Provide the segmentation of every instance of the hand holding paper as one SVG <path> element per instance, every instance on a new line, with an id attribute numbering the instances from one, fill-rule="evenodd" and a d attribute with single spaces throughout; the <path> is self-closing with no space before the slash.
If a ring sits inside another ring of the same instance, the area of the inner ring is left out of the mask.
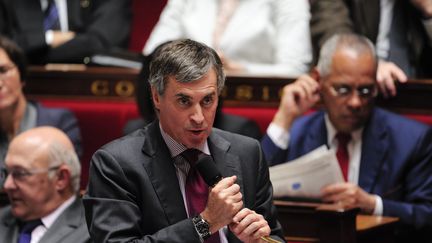
<path id="1" fill-rule="evenodd" d="M 336 183 L 343 183 L 344 179 L 335 154 L 334 150 L 328 150 L 326 145 L 323 145 L 307 154 L 292 161 L 271 167 L 270 170 L 270 179 L 273 185 L 275 197 L 283 197 L 287 196 L 294 197 L 321 198 L 321 189 L 325 186 Z"/>

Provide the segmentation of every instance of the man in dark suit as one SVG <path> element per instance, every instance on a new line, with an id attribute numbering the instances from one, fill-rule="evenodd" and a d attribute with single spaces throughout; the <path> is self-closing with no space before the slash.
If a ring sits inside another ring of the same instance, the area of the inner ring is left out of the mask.
<path id="1" fill-rule="evenodd" d="M 10 206 L 0 209 L 0 242 L 16 243 L 20 242 L 40 242 L 63 243 L 85 243 L 91 241 L 87 230 L 84 211 L 80 197 L 80 180 L 81 166 L 73 146 L 66 134 L 54 127 L 45 126 L 28 130 L 15 137 L 12 141 L 5 160 L 6 168 L 2 168 L 0 174 L 1 185 L 8 195 Z"/>
<path id="2" fill-rule="evenodd" d="M 319 63 L 312 76 L 302 76 L 295 83 L 285 86 L 283 96 L 278 110 L 262 142 L 264 153 L 271 165 L 280 164 L 306 154 L 324 144 L 336 150 L 343 172 L 345 169 L 346 182 L 327 186 L 322 189 L 322 199 L 328 202 L 339 203 L 348 208 L 359 207 L 364 213 L 398 217 L 405 227 L 400 229 L 398 240 L 402 242 L 424 242 L 431 239 L 430 231 L 432 223 L 432 131 L 430 127 L 378 108 L 374 108 L 374 98 L 377 93 L 375 77 L 377 61 L 372 43 L 364 37 L 352 34 L 337 34 L 328 40 L 321 49 Z M 307 116 L 300 117 L 321 99 L 326 111 L 319 111 Z M 414 228 L 417 232 L 413 235 L 401 231 Z M 345 164 L 341 155 L 345 153 Z"/>
<path id="3" fill-rule="evenodd" d="M 13 13 L 15 21 L 12 31 L 11 38 L 19 44 L 23 48 L 31 63 L 80 63 L 89 62 L 88 57 L 96 53 L 106 52 L 116 48 L 126 48 L 128 43 L 131 17 L 131 0 L 38 0 L 34 1 L 20 0 L 4 0 L 10 2 L 10 7 Z M 46 24 L 47 21 L 45 16 L 49 15 L 51 9 L 55 9 L 53 16 L 58 16 L 56 24 Z"/>
<path id="4" fill-rule="evenodd" d="M 59 108 L 49 108 L 45 107 L 38 102 L 28 101 L 25 96 L 23 90 L 26 79 L 26 67 L 25 56 L 19 47 L 10 40 L 4 37 L 0 37 L 0 125 L 0 167 L 4 167 L 4 159 L 10 140 L 16 135 L 33 127 L 45 125 L 54 126 L 64 131 L 72 141 L 79 156 L 82 155 L 81 135 L 77 120 L 74 114 L 70 110 Z"/>
<path id="5" fill-rule="evenodd" d="M 212 128 L 218 101 L 218 96 L 222 90 L 225 78 L 221 61 L 214 50 L 200 43 L 190 40 L 178 40 L 163 46 L 155 55 L 150 66 L 150 81 L 153 101 L 159 118 L 146 127 L 106 145 L 97 151 L 91 160 L 89 185 L 84 200 L 87 221 L 91 237 L 96 242 L 204 242 L 225 242 L 262 242 L 261 237 L 271 237 L 282 241 L 283 237 L 280 225 L 276 220 L 275 209 L 272 203 L 272 188 L 269 178 L 268 169 L 257 140 Z M 214 185 L 201 187 L 199 196 L 193 193 L 199 189 L 191 186 L 191 181 L 204 177 L 203 171 L 197 171 L 193 160 L 186 155 L 194 150 L 201 156 L 211 156 L 213 160 L 208 162 L 219 170 L 224 178 Z M 195 207 L 198 200 L 200 205 Z"/>
<path id="6" fill-rule="evenodd" d="M 311 31 L 315 57 L 324 42 L 335 33 L 357 33 L 366 36 L 375 44 L 380 61 L 378 66 L 377 79 L 380 89 L 384 95 L 396 95 L 394 80 L 405 82 L 407 77 L 418 78 L 430 78 L 432 74 L 431 68 L 432 62 L 432 2 L 428 0 L 348 0 L 313 0 L 311 4 Z"/>

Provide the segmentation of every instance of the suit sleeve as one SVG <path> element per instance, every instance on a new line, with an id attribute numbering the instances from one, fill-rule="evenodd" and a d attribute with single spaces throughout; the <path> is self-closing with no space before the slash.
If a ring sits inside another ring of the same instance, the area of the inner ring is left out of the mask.
<path id="1" fill-rule="evenodd" d="M 268 162 L 269 166 L 272 166 L 283 163 L 287 161 L 287 153 L 289 148 L 288 146 L 288 149 L 282 149 L 276 145 L 268 135 L 267 132 L 263 137 L 261 141 L 261 145 L 267 162 Z"/>
<path id="2" fill-rule="evenodd" d="M 130 162 L 117 156 L 112 156 L 120 150 L 129 151 L 129 148 L 121 147 L 117 150 L 108 152 L 107 150 L 101 149 L 96 152 L 92 158 L 89 172 L 90 176 L 87 191 L 83 198 L 87 224 L 91 237 L 94 242 L 103 242 L 107 243 L 114 242 L 133 242 L 137 243 L 152 242 L 171 242 L 175 243 L 190 242 L 200 243 L 200 239 L 192 223 L 192 219 L 185 219 L 173 224 L 162 227 L 154 226 L 162 221 L 166 221 L 165 216 L 155 213 L 149 218 L 143 217 L 143 210 L 150 211 L 157 211 L 156 209 L 150 208 L 142 208 L 146 200 L 158 201 L 157 198 L 140 194 L 144 187 L 149 187 L 150 192 L 153 190 L 152 185 L 149 181 L 140 181 L 144 178 L 148 178 L 144 175 L 140 175 L 124 165 Z M 146 228 L 141 225 L 148 225 Z"/>
<path id="3" fill-rule="evenodd" d="M 409 225 L 413 226 L 417 229 L 432 229 L 432 146 L 432 129 L 428 129 L 426 133 L 416 141 L 417 145 L 410 163 L 405 170 L 407 172 L 401 185 L 398 190 L 393 192 L 392 194 L 403 194 L 402 200 L 392 199 L 392 195 L 383 195 L 383 215 L 399 217 L 401 221 L 404 225 Z"/>

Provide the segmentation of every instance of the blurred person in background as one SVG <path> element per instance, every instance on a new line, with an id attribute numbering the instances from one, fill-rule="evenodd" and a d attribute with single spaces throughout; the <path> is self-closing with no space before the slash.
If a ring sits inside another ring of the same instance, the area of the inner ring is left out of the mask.
<path id="1" fill-rule="evenodd" d="M 84 63 L 89 61 L 89 57 L 94 54 L 107 52 L 119 48 L 127 48 L 129 39 L 130 25 L 132 15 L 131 8 L 131 0 L 37 0 L 33 1 L 21 0 L 2 0 L 8 2 L 14 22 L 9 37 L 15 41 L 25 52 L 31 64 L 56 63 Z"/>
<path id="2" fill-rule="evenodd" d="M 28 101 L 23 92 L 26 79 L 26 63 L 24 54 L 18 46 L 10 40 L 4 37 L 0 37 L 0 167 L 4 167 L 4 158 L 8 148 L 9 142 L 18 134 L 24 131 L 37 126 L 48 125 L 57 127 L 65 132 L 69 137 L 73 143 L 78 155 L 82 155 L 81 138 L 80 131 L 77 120 L 73 113 L 66 109 L 54 108 L 47 108 L 37 102 Z"/>
<path id="3" fill-rule="evenodd" d="M 169 0 L 166 5 L 144 48 L 143 53 L 148 56 L 158 45 L 170 40 L 187 38 L 205 43 L 217 51 L 223 61 L 225 71 L 233 72 L 268 75 L 279 75 L 295 77 L 309 71 L 309 66 L 312 60 L 312 53 L 309 28 L 309 4 L 307 0 Z"/>

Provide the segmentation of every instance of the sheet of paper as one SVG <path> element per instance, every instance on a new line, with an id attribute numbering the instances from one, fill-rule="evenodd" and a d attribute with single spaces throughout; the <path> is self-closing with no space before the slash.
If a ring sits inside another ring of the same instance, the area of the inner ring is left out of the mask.
<path id="1" fill-rule="evenodd" d="M 270 167 L 270 179 L 273 185 L 274 193 L 274 197 L 295 197 L 316 198 L 320 198 L 320 191 L 323 186 L 344 181 L 342 173 L 335 154 L 335 150 L 329 150 L 325 144 L 307 154 L 294 160 L 278 165 Z"/>

